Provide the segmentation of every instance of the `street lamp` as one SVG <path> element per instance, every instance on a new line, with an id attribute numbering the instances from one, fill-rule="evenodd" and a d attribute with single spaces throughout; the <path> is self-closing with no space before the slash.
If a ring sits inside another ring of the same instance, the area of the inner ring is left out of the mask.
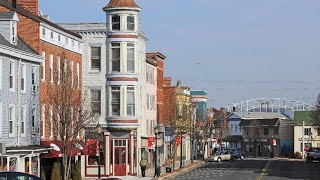
<path id="1" fill-rule="evenodd" d="M 274 158 L 274 155 L 273 148 L 274 150 L 273 145 L 273 136 L 271 136 L 271 143 L 270 141 L 271 145 L 270 148 L 271 146 L 271 158 Z"/>
<path id="2" fill-rule="evenodd" d="M 96 127 L 96 131 L 98 135 L 99 139 L 98 140 L 98 179 L 100 180 L 101 178 L 101 169 L 100 165 L 101 167 L 100 163 L 101 165 L 100 158 L 101 160 L 100 155 L 100 137 L 102 130 L 101 126 L 98 122 L 98 125 Z"/>
<path id="3" fill-rule="evenodd" d="M 155 172 L 154 177 L 159 177 L 160 172 L 159 174 L 158 172 L 157 163 L 157 139 L 158 131 L 158 127 L 156 127 L 154 128 L 155 138 Z"/>

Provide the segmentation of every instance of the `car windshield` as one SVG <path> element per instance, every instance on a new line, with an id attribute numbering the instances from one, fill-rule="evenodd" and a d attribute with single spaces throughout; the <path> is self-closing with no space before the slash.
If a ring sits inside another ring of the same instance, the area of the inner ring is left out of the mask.
<path id="1" fill-rule="evenodd" d="M 320 152 L 320 148 L 311 148 L 310 147 L 309 152 Z"/>

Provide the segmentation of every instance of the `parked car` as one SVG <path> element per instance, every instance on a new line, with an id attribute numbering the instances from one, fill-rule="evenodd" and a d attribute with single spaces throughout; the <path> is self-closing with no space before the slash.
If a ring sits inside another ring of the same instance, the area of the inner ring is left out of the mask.
<path id="1" fill-rule="evenodd" d="M 307 162 L 313 162 L 315 160 L 320 161 L 320 147 L 311 147 L 307 152 L 307 159 L 306 157 Z"/>
<path id="2" fill-rule="evenodd" d="M 8 172 L 0 172 L 0 180 L 43 180 L 39 177 L 35 176 L 29 174 L 18 172 L 6 171 Z"/>
<path id="3" fill-rule="evenodd" d="M 219 152 L 220 151 L 216 152 L 211 159 L 211 161 L 216 161 L 218 162 L 228 160 L 235 160 L 238 158 L 234 157 L 233 153 L 234 154 L 232 151 L 223 151 Z"/>
<path id="4" fill-rule="evenodd" d="M 235 148 L 230 150 L 233 151 L 234 155 L 233 153 L 234 157 L 236 157 L 238 159 L 239 159 L 243 160 L 245 157 L 245 151 L 243 149 L 239 148 Z"/>

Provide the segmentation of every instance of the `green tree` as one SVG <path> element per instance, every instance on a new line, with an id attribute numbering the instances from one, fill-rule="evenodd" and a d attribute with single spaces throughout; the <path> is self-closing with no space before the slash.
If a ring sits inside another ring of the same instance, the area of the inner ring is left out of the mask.
<path id="1" fill-rule="evenodd" d="M 313 126 L 317 127 L 317 129 L 320 125 L 320 94 L 319 94 L 316 101 L 315 110 L 311 111 L 311 117 Z"/>
<path id="2" fill-rule="evenodd" d="M 54 164 L 51 176 L 51 180 L 60 180 L 60 172 L 58 163 L 57 162 L 55 163 Z"/>

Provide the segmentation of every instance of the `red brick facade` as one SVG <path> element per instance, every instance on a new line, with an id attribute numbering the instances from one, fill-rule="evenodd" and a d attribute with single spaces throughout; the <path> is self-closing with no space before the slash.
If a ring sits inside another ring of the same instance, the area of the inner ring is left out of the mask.
<path id="1" fill-rule="evenodd" d="M 157 65 L 157 123 L 159 124 L 163 124 L 164 120 L 163 122 L 164 101 L 164 61 L 166 57 L 162 54 L 158 52 L 155 53 L 147 53 L 147 59 L 149 59 L 155 61 Z"/>
<path id="2" fill-rule="evenodd" d="M 49 107 L 48 86 L 55 87 L 50 84 L 49 73 L 50 64 L 49 55 L 53 53 L 54 61 L 54 68 L 56 68 L 56 60 L 58 56 L 62 57 L 62 52 L 67 60 L 72 60 L 74 63 L 73 69 L 74 75 L 74 87 L 77 87 L 77 83 L 76 64 L 79 63 L 80 67 L 79 77 L 80 83 L 79 90 L 81 95 L 82 83 L 81 84 L 82 76 L 82 55 L 58 46 L 52 44 L 44 41 L 40 40 L 40 22 L 46 23 L 52 26 L 56 26 L 56 25 L 46 20 L 42 20 L 42 18 L 38 16 L 38 0 L 16 0 L 17 4 L 16 7 L 12 6 L 12 0 L 8 0 L 0 2 L 0 12 L 15 11 L 18 15 L 19 20 L 18 25 L 18 36 L 24 40 L 31 47 L 40 54 L 44 51 L 46 55 L 45 72 L 45 81 L 40 81 L 40 103 L 41 105 L 45 104 L 46 111 L 45 112 L 46 121 L 45 136 L 44 140 L 50 140 L 50 136 L 49 111 Z M 63 31 L 68 32 L 67 30 L 61 29 L 61 27 L 55 27 Z M 40 134 L 42 134 L 42 128 L 40 125 Z M 71 32 L 69 33 L 72 37 L 75 34 Z M 43 121 L 40 121 L 41 126 Z M 55 89 L 52 90 L 55 92 Z M 39 118 L 42 120 L 42 117 Z M 79 38 L 79 36 L 75 38 Z M 42 114 L 40 111 L 40 115 Z"/>

